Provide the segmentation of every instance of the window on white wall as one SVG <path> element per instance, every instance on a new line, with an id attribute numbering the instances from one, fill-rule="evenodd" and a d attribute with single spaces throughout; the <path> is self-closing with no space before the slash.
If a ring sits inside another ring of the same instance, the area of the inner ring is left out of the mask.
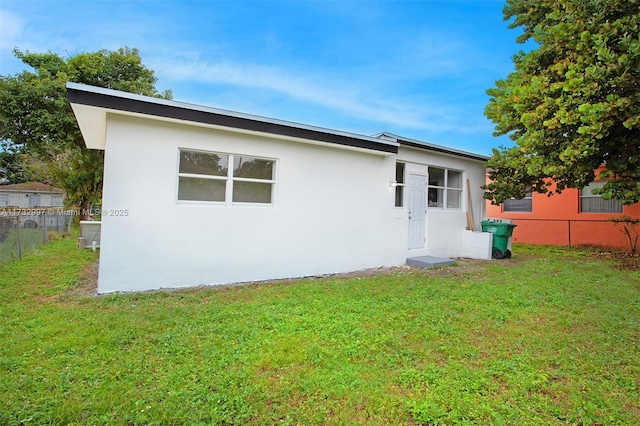
<path id="1" fill-rule="evenodd" d="M 7 207 L 8 205 L 8 195 L 6 194 L 0 194 L 0 207 Z"/>
<path id="2" fill-rule="evenodd" d="M 460 209 L 462 207 L 461 203 L 463 186 L 462 181 L 462 172 L 449 170 L 447 172 L 447 200 L 446 200 L 448 208 Z"/>
<path id="3" fill-rule="evenodd" d="M 229 203 L 248 203 L 269 204 L 273 203 L 273 188 L 275 184 L 275 160 L 238 155 L 186 150 L 180 150 L 178 181 L 178 201 L 197 201 Z"/>
<path id="4" fill-rule="evenodd" d="M 434 167 L 429 167 L 428 171 L 429 175 L 428 188 L 428 206 L 433 207 L 451 209 L 460 209 L 462 206 L 463 178 L 462 172 Z"/>
<path id="5" fill-rule="evenodd" d="M 233 160 L 232 181 L 233 179 L 232 201 L 237 202 L 262 203 L 271 203 L 274 182 L 274 161 L 244 156 L 232 156 Z"/>
<path id="6" fill-rule="evenodd" d="M 395 207 L 404 207 L 404 197 L 405 175 L 405 163 L 396 163 L 396 174 L 395 181 L 396 179 L 395 196 Z"/>
<path id="7" fill-rule="evenodd" d="M 607 181 L 597 181 L 592 182 L 581 190 L 580 199 L 580 213 L 622 213 L 622 204 L 620 200 L 605 200 L 600 195 L 596 195 L 591 192 L 595 189 L 599 189 L 603 188 Z"/>

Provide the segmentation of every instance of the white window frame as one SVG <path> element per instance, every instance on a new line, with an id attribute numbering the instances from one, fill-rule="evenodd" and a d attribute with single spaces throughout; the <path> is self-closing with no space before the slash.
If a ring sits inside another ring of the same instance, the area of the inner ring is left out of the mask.
<path id="1" fill-rule="evenodd" d="M 464 180 L 464 171 L 436 166 L 428 166 L 427 193 L 427 208 L 445 210 L 463 210 Z M 444 186 L 432 185 L 430 183 L 430 178 L 432 169 L 444 170 Z M 438 206 L 430 205 L 429 196 L 429 189 L 442 190 L 443 196 L 442 206 Z M 448 191 L 450 190 L 455 191 L 459 193 L 459 207 L 448 207 Z M 461 188 L 449 187 L 449 172 L 455 172 L 460 174 L 461 184 Z"/>
<path id="2" fill-rule="evenodd" d="M 278 159 L 245 154 L 238 154 L 215 151 L 209 151 L 187 148 L 178 148 L 176 192 L 176 199 L 179 204 L 201 204 L 225 206 L 264 206 L 271 207 L 275 206 L 276 188 L 276 176 Z M 183 200 L 179 199 L 179 182 L 181 177 L 216 180 L 225 181 L 225 201 L 218 201 Z M 224 156 L 228 156 L 227 175 L 222 176 L 188 173 L 180 173 L 180 153 L 185 151 L 206 154 L 210 154 Z M 267 184 L 271 184 L 271 201 L 268 203 L 252 202 L 243 202 L 233 201 L 233 182 L 251 182 Z M 236 157 L 246 157 L 254 159 L 273 162 L 272 173 L 272 180 L 240 177 L 233 176 L 234 169 L 234 165 Z"/>
<path id="3" fill-rule="evenodd" d="M 394 204 L 397 209 L 405 209 L 405 191 L 404 189 L 406 185 L 406 169 L 407 171 L 406 163 L 402 162 L 396 162 L 396 169 L 394 195 Z M 402 165 L 402 181 L 398 181 L 398 175 L 397 171 L 399 165 Z M 398 201 L 400 201 L 400 205 L 398 205 Z"/>
<path id="4" fill-rule="evenodd" d="M 580 190 L 579 195 L 579 213 L 591 213 L 600 214 L 604 213 L 608 214 L 615 213 L 622 213 L 622 202 L 619 200 L 603 200 L 600 194 L 592 194 L 591 191 L 602 184 L 602 186 L 608 182 L 604 181 L 595 181 Z M 583 199 L 600 199 L 602 204 L 611 207 L 607 210 L 585 211 L 583 209 Z M 588 192 L 585 195 L 585 190 Z M 592 184 L 598 184 L 594 186 Z"/>

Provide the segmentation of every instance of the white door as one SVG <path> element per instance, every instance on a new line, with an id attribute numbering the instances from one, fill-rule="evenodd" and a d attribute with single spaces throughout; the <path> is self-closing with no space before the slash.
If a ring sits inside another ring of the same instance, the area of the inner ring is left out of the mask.
<path id="1" fill-rule="evenodd" d="M 426 176 L 420 175 L 409 174 L 409 189 L 408 212 L 409 217 L 408 244 L 408 249 L 413 249 L 424 248 L 425 236 L 426 199 Z"/>

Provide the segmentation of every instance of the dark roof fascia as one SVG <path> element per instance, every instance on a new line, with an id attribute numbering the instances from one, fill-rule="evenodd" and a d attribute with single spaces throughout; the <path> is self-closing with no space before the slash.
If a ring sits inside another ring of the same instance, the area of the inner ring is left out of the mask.
<path id="1" fill-rule="evenodd" d="M 383 132 L 375 136 L 378 137 L 386 136 L 392 138 L 402 145 L 425 150 L 471 159 L 486 162 L 490 157 L 469 152 L 452 149 L 437 145 L 401 137 L 387 132 Z"/>
<path id="2" fill-rule="evenodd" d="M 317 127 L 308 126 L 244 114 L 159 99 L 71 83 L 67 83 L 68 99 L 70 103 L 165 118 L 245 130 L 346 146 L 394 154 L 398 153 L 398 145 L 366 136 L 362 136 L 340 132 L 335 132 Z"/>
<path id="3" fill-rule="evenodd" d="M 488 157 L 471 153 L 456 151 L 451 150 L 446 148 L 432 145 L 425 145 L 400 139 L 397 141 L 402 145 L 408 146 L 421 149 L 447 154 L 481 161 L 487 161 Z"/>

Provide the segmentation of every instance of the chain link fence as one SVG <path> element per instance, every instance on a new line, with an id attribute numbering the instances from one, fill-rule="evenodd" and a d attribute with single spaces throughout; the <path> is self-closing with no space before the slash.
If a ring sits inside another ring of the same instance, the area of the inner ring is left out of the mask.
<path id="1" fill-rule="evenodd" d="M 512 241 L 531 244 L 554 245 L 573 247 L 596 247 L 618 251 L 635 252 L 638 248 L 638 240 L 640 233 L 640 224 L 629 222 L 615 223 L 609 220 L 577 220 L 555 219 L 519 219 L 512 219 L 512 223 L 518 226 L 513 231 Z"/>
<path id="2" fill-rule="evenodd" d="M 53 208 L 51 209 L 40 208 L 38 209 L 0 209 L 0 265 L 8 263 L 16 259 L 21 259 L 26 254 L 34 250 L 39 246 L 48 243 L 50 232 L 61 234 L 68 233 L 73 219 L 74 211 Z"/>

